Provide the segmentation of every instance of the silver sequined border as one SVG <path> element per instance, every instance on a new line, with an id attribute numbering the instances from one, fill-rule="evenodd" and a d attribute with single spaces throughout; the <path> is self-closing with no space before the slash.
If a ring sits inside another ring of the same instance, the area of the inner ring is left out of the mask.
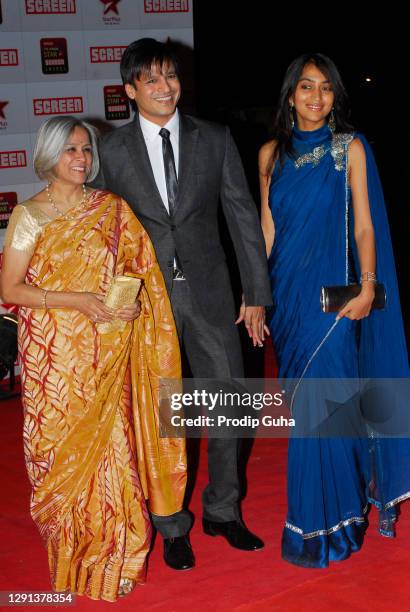
<path id="1" fill-rule="evenodd" d="M 386 504 L 386 509 L 387 509 L 391 508 L 397 504 L 410 498 L 410 492 L 408 492 L 391 501 Z"/>
<path id="2" fill-rule="evenodd" d="M 341 521 L 335 525 L 328 529 L 319 530 L 312 532 L 307 533 L 303 533 L 303 530 L 286 521 L 284 527 L 289 529 L 295 533 L 302 536 L 303 539 L 310 539 L 319 536 L 326 535 L 330 535 L 335 532 L 344 527 L 346 527 L 353 523 L 364 523 L 366 520 L 365 516 L 359 517 L 352 517 L 348 519 Z M 363 510 L 363 514 L 364 516 L 368 509 L 367 504 Z"/>

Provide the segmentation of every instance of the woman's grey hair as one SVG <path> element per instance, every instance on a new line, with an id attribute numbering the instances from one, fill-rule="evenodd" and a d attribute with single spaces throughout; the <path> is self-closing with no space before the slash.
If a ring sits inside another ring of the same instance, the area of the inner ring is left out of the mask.
<path id="1" fill-rule="evenodd" d="M 64 148 L 70 136 L 76 127 L 82 127 L 88 132 L 92 149 L 92 161 L 90 170 L 87 176 L 87 182 L 91 182 L 97 175 L 99 170 L 99 161 L 97 141 L 98 132 L 91 124 L 78 118 L 70 116 L 60 116 L 51 118 L 42 124 L 38 132 L 34 153 L 33 165 L 37 176 L 42 180 L 51 180 L 56 177 L 53 172 L 53 168 L 58 162 L 64 150 Z"/>

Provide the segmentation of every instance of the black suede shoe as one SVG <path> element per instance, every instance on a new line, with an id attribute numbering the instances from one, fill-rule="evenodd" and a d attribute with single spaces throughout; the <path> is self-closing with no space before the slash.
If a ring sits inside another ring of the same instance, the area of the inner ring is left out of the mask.
<path id="1" fill-rule="evenodd" d="M 187 570 L 193 568 L 195 564 L 195 560 L 190 542 L 189 537 L 184 535 L 179 537 L 164 539 L 164 560 L 168 566 L 176 570 Z"/>
<path id="2" fill-rule="evenodd" d="M 262 549 L 264 545 L 263 541 L 249 531 L 243 523 L 239 521 L 217 522 L 204 519 L 202 521 L 204 531 L 207 535 L 214 536 L 220 535 L 225 537 L 230 545 L 235 548 L 246 551 L 254 551 Z"/>

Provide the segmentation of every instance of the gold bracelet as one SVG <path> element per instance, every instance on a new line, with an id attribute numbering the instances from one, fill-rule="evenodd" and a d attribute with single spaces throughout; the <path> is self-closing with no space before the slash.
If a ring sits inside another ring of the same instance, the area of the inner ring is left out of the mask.
<path id="1" fill-rule="evenodd" d="M 47 302 L 47 295 L 48 291 L 43 289 L 42 290 L 43 294 L 42 295 L 42 307 L 47 310 L 48 309 Z"/>

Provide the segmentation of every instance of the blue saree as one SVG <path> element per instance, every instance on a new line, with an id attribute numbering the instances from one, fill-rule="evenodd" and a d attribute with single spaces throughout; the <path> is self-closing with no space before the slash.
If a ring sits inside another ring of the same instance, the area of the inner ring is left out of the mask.
<path id="1" fill-rule="evenodd" d="M 279 378 L 304 380 L 311 378 L 343 379 L 409 377 L 409 368 L 392 249 L 382 191 L 372 151 L 361 134 L 333 134 L 326 125 L 317 130 L 306 133 L 294 127 L 293 146 L 297 154 L 295 158 L 287 157 L 281 166 L 276 162 L 270 186 L 269 201 L 275 227 L 275 238 L 269 261 L 274 306 L 269 324 L 279 367 Z M 344 560 L 361 547 L 367 524 L 368 503 L 375 503 L 381 514 L 381 533 L 392 537 L 396 503 L 410 496 L 410 446 L 407 440 L 369 439 L 365 436 L 349 437 L 319 437 L 311 438 L 292 438 L 289 442 L 288 471 L 288 513 L 282 540 L 282 557 L 290 562 L 305 567 L 327 567 L 330 561 Z M 366 151 L 368 190 L 377 248 L 377 276 L 385 285 L 389 303 L 384 311 L 373 311 L 368 318 L 358 322 L 321 312 L 319 299 L 321 286 L 347 284 L 358 267 L 357 251 L 346 235 L 353 235 L 353 218 L 347 174 L 348 145 L 355 137 L 360 139 Z M 303 404 L 296 405 L 296 421 Z M 405 469 L 397 469 L 398 461 Z"/>

